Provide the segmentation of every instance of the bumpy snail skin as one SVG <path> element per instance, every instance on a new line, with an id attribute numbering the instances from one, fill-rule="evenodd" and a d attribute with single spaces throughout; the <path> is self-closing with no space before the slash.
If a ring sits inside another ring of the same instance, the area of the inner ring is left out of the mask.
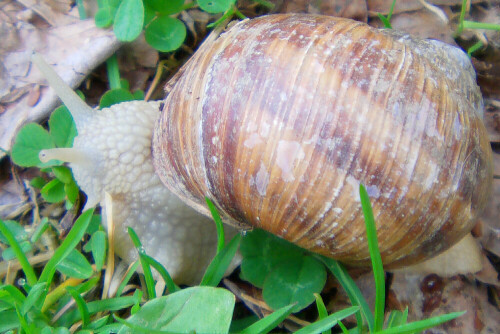
<path id="1" fill-rule="evenodd" d="M 418 41 L 405 35 L 372 28 L 360 22 L 330 17 L 292 14 L 267 16 L 240 22 L 199 50 L 168 87 L 163 112 L 156 126 L 153 141 L 153 161 L 159 177 L 179 197 L 202 212 L 207 212 L 202 199 L 211 197 L 228 219 L 239 225 L 261 227 L 305 248 L 354 265 L 366 265 L 370 263 L 358 191 L 360 182 L 365 185 L 372 200 L 383 261 L 387 268 L 416 263 L 444 251 L 467 234 L 485 205 L 491 188 L 492 170 L 491 148 L 482 120 L 482 101 L 470 63 L 460 50 L 444 53 L 437 42 Z"/>
<path id="2" fill-rule="evenodd" d="M 154 124 L 159 114 L 159 102 L 129 101 L 100 110 L 93 110 L 84 104 L 75 109 L 69 106 L 77 126 L 78 135 L 74 141 L 73 148 L 45 150 L 40 153 L 41 160 L 57 159 L 70 162 L 75 179 L 88 198 L 85 208 L 90 208 L 100 203 L 104 209 L 103 218 L 106 210 L 104 199 L 105 191 L 112 196 L 113 223 L 115 230 L 115 252 L 126 261 L 131 262 L 137 259 L 137 252 L 131 242 L 127 232 L 127 227 L 132 227 L 141 239 L 146 252 L 165 266 L 177 284 L 194 284 L 199 282 L 207 266 L 215 254 L 217 239 L 214 223 L 208 218 L 199 214 L 181 201 L 164 186 L 154 172 L 151 159 L 151 138 Z M 43 72 L 52 84 L 55 73 L 50 69 Z M 234 235 L 235 231 L 228 227 L 228 236 Z M 63 94 L 63 101 L 68 101 L 67 96 Z M 84 118 L 80 115 L 84 109 Z"/>

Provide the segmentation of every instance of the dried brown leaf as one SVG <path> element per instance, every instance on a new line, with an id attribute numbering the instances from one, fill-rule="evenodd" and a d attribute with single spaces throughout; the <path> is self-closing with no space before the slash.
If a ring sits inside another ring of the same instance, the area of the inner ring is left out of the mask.
<path id="1" fill-rule="evenodd" d="M 474 282 L 466 279 L 462 276 L 457 276 L 447 279 L 434 275 L 425 276 L 395 273 L 390 291 L 397 297 L 398 302 L 409 307 L 409 321 L 413 321 L 456 311 L 468 311 L 462 317 L 446 323 L 425 332 L 427 333 L 494 333 L 500 326 L 500 312 L 488 302 L 487 288 L 481 285 L 477 286 Z"/>
<path id="2" fill-rule="evenodd" d="M 0 60 L 8 71 L 6 78 L 9 87 L 8 94 L 17 89 L 30 88 L 37 84 L 45 84 L 45 81 L 37 70 L 31 67 L 30 58 L 33 51 L 40 53 L 55 69 L 64 80 L 73 88 L 77 87 L 92 70 L 116 51 L 121 43 L 117 40 L 112 31 L 100 29 L 95 26 L 93 20 L 85 20 L 62 26 L 41 30 L 27 22 L 22 25 L 23 29 L 17 31 L 20 38 L 20 47 L 3 55 Z M 6 150 L 10 149 L 12 140 L 16 132 L 25 122 L 38 121 L 48 116 L 49 112 L 60 102 L 53 91 L 44 87 L 41 91 L 41 99 L 33 108 L 29 107 L 28 97 L 25 96 L 14 103 L 8 104 L 5 112 L 0 115 L 0 147 Z M 0 158 L 4 156 L 4 153 L 0 153 Z"/>

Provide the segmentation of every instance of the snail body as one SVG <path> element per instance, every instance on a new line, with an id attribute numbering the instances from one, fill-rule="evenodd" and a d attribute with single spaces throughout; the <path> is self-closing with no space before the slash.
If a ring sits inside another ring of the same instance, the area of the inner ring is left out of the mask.
<path id="1" fill-rule="evenodd" d="M 115 253 L 129 263 L 138 259 L 138 254 L 130 239 L 127 229 L 132 227 L 140 239 L 146 253 L 152 256 L 166 268 L 173 279 L 179 284 L 196 284 L 200 282 L 206 268 L 216 253 L 217 234 L 212 220 L 189 207 L 163 185 L 153 169 L 151 154 L 151 140 L 154 124 L 159 115 L 159 102 L 131 101 L 113 105 L 101 110 L 95 110 L 86 105 L 57 75 L 37 54 L 33 59 L 70 110 L 79 134 L 74 138 L 73 148 L 59 148 L 40 151 L 40 160 L 46 162 L 53 159 L 69 162 L 74 176 L 80 188 L 88 196 L 84 210 L 100 204 L 103 210 L 104 227 L 113 226 Z M 237 231 L 227 226 L 226 233 L 231 237 Z M 105 199 L 106 192 L 111 196 L 110 207 Z M 237 256 L 230 271 L 238 264 L 239 259 Z M 107 221 L 108 209 L 111 213 L 111 221 Z"/>
<path id="2" fill-rule="evenodd" d="M 491 148 L 482 120 L 482 101 L 471 64 L 464 52 L 439 42 L 418 40 L 400 33 L 376 29 L 352 20 L 320 16 L 292 14 L 267 16 L 239 22 L 218 37 L 203 45 L 168 85 L 162 115 L 157 122 L 153 138 L 153 159 L 157 173 L 168 188 L 185 202 L 204 214 L 209 214 L 204 202 L 205 195 L 212 199 L 231 224 L 244 228 L 259 227 L 315 252 L 329 256 L 352 265 L 369 265 L 369 253 L 366 245 L 364 221 L 358 194 L 359 183 L 364 184 L 371 198 L 383 262 L 388 269 L 418 262 L 444 251 L 466 235 L 485 206 L 490 189 L 492 176 Z"/>

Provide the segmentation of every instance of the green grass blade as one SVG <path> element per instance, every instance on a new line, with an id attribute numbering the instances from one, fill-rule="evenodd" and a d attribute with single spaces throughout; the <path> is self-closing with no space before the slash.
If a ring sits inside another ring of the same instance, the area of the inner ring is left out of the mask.
<path id="1" fill-rule="evenodd" d="M 139 238 L 135 232 L 131 227 L 128 227 L 128 232 L 132 241 L 134 245 L 138 251 L 140 261 L 142 266 L 148 294 L 148 299 L 152 299 L 156 298 L 155 284 L 150 267 L 147 260 L 143 256 L 145 253 L 141 242 Z"/>
<path id="2" fill-rule="evenodd" d="M 100 276 L 96 276 L 89 279 L 89 280 L 80 284 L 75 287 L 77 292 L 80 294 L 85 293 L 89 291 L 94 288 L 97 288 L 97 286 L 100 280 Z"/>
<path id="3" fill-rule="evenodd" d="M 122 293 L 125 287 L 126 286 L 137 269 L 138 265 L 139 267 L 139 263 L 140 262 L 136 261 L 132 264 L 132 266 L 129 270 L 117 289 L 116 296 L 120 296 Z"/>
<path id="4" fill-rule="evenodd" d="M 19 320 L 16 312 L 13 308 L 9 310 L 5 310 L 1 312 L 0 313 L 0 333 L 6 333 L 10 330 L 12 330 L 19 327 L 20 325 Z"/>
<path id="5" fill-rule="evenodd" d="M 241 234 L 236 234 L 231 240 L 214 258 L 206 270 L 204 275 L 200 284 L 202 286 L 217 286 L 220 282 L 235 255 L 242 237 Z"/>
<path id="6" fill-rule="evenodd" d="M 374 276 L 376 293 L 374 316 L 374 331 L 379 331 L 383 328 L 385 304 L 385 276 L 377 238 L 376 227 L 370 202 L 369 197 L 364 186 L 361 183 L 359 188 L 361 203 L 365 220 L 367 238 Z"/>
<path id="7" fill-rule="evenodd" d="M 463 23 L 465 16 L 467 8 L 467 0 L 462 0 L 461 11 L 460 16 L 458 22 L 457 29 L 454 35 L 455 38 L 462 33 L 463 29 Z"/>
<path id="8" fill-rule="evenodd" d="M 148 262 L 148 264 L 158 271 L 162 277 L 166 284 L 169 293 L 172 293 L 176 291 L 181 290 L 180 289 L 175 283 L 166 269 L 163 265 L 156 260 L 150 256 L 145 254 L 143 254 L 144 259 Z"/>
<path id="9" fill-rule="evenodd" d="M 115 53 L 111 57 L 106 60 L 106 64 L 108 79 L 110 87 L 110 90 L 121 88 L 120 75 L 117 57 Z"/>
<path id="10" fill-rule="evenodd" d="M 469 21 L 465 20 L 464 22 L 463 20 L 463 27 L 467 29 L 478 29 L 493 30 L 500 31 L 500 24 L 488 23 L 483 22 L 479 22 Z"/>
<path id="11" fill-rule="evenodd" d="M 464 312 L 455 312 L 435 317 L 423 320 L 405 324 L 395 327 L 390 328 L 377 332 L 377 334 L 401 334 L 419 332 L 439 325 L 443 323 L 454 319 L 466 313 Z"/>
<path id="12" fill-rule="evenodd" d="M 19 289 L 12 285 L 4 285 L 0 287 L 0 291 L 5 291 L 11 296 L 13 303 L 9 301 L 5 300 L 4 301 L 10 304 L 14 307 L 15 303 L 20 305 L 24 304 L 26 298 L 25 296 Z"/>
<path id="13" fill-rule="evenodd" d="M 389 12 L 387 16 L 387 20 L 389 21 L 391 20 L 395 5 L 396 1 L 397 0 L 393 0 L 393 1 L 390 8 Z"/>
<path id="14" fill-rule="evenodd" d="M 348 334 L 349 332 L 349 331 L 341 321 L 339 321 L 338 324 L 344 334 Z"/>
<path id="15" fill-rule="evenodd" d="M 41 223 L 37 226 L 35 231 L 31 237 L 30 240 L 32 243 L 36 243 L 38 240 L 42 235 L 48 228 L 50 225 L 49 221 L 47 217 L 45 217 L 39 222 Z"/>
<path id="16" fill-rule="evenodd" d="M 76 221 L 74 225 L 61 245 L 57 248 L 52 257 L 47 263 L 44 268 L 40 276 L 39 282 L 46 282 L 49 286 L 52 279 L 56 269 L 55 269 L 58 264 L 65 258 L 69 255 L 69 254 L 76 246 L 78 244 L 85 233 L 88 226 L 91 220 L 94 209 L 89 209 L 80 215 L 80 217 Z"/>
<path id="17" fill-rule="evenodd" d="M 482 48 L 483 48 L 483 43 L 480 41 L 478 41 L 470 47 L 468 48 L 467 53 L 470 59 L 471 56 L 472 58 L 472 53 L 473 53 L 478 50 Z"/>
<path id="18" fill-rule="evenodd" d="M 320 333 L 326 330 L 331 328 L 341 320 L 359 311 L 359 306 L 353 306 L 338 312 L 334 313 L 330 315 L 324 319 L 317 321 L 309 325 L 304 327 L 295 333 L 297 334 L 307 334 Z"/>
<path id="19" fill-rule="evenodd" d="M 22 314 L 20 308 L 21 306 L 16 304 L 15 308 L 18 318 L 20 324 L 25 333 L 29 334 L 33 333 L 32 332 L 25 317 Z"/>
<path id="20" fill-rule="evenodd" d="M 322 261 L 325 265 L 332 273 L 336 278 L 342 286 L 346 292 L 353 306 L 359 306 L 361 314 L 363 315 L 367 322 L 370 332 L 374 333 L 374 322 L 373 315 L 370 309 L 366 300 L 352 278 L 350 276 L 344 266 L 336 261 L 332 259 L 322 256 L 316 255 L 318 259 Z M 362 332 L 361 327 L 363 323 L 358 313 L 356 316 L 358 323 L 358 328 L 360 333 Z"/>
<path id="21" fill-rule="evenodd" d="M 328 315 L 328 313 L 324 303 L 320 295 L 321 294 L 315 293 L 314 296 L 315 296 L 316 304 L 318 312 L 319 318 L 321 320 L 327 317 Z M 327 329 L 329 330 L 323 332 L 323 334 L 331 334 L 331 329 Z"/>
<path id="22" fill-rule="evenodd" d="M 286 317 L 292 313 L 294 305 L 296 304 L 292 304 L 281 308 L 277 310 L 271 314 L 259 320 L 243 330 L 238 334 L 266 333 L 270 332 L 274 328 L 280 324 Z"/>
<path id="23" fill-rule="evenodd" d="M 73 298 L 75 301 L 82 320 L 82 328 L 86 328 L 89 325 L 90 321 L 90 317 L 88 309 L 85 301 L 80 295 L 78 291 L 73 287 L 68 286 L 66 289 Z"/>
<path id="24" fill-rule="evenodd" d="M 110 312 L 117 311 L 128 308 L 132 306 L 137 302 L 137 298 L 134 296 L 126 296 L 122 297 L 118 297 L 88 302 L 87 307 L 90 316 L 91 316 L 99 312 Z M 74 323 L 81 319 L 81 313 L 77 310 L 73 309 L 67 317 L 67 323 Z"/>
<path id="25" fill-rule="evenodd" d="M 393 310 L 389 315 L 387 322 L 386 328 L 390 328 L 399 326 L 405 324 L 406 324 L 407 320 L 408 311 L 408 307 L 407 306 L 404 312 L 397 310 Z"/>
<path id="26" fill-rule="evenodd" d="M 32 267 L 18 242 L 11 232 L 7 227 L 4 222 L 0 218 L 0 231 L 5 237 L 9 243 L 13 250 L 24 272 L 29 285 L 32 286 L 36 284 L 38 280 L 34 271 L 33 267 Z"/>
<path id="27" fill-rule="evenodd" d="M 47 286 L 46 283 L 38 283 L 32 287 L 25 300 L 21 307 L 21 311 L 24 316 L 32 307 L 40 309 L 43 304 L 47 292 L 46 290 Z"/>
<path id="28" fill-rule="evenodd" d="M 207 197 L 205 199 L 210 211 L 216 225 L 218 238 L 217 249 L 217 254 L 224 248 L 225 244 L 225 240 L 224 229 L 222 221 L 220 216 L 215 206 L 211 200 Z"/>

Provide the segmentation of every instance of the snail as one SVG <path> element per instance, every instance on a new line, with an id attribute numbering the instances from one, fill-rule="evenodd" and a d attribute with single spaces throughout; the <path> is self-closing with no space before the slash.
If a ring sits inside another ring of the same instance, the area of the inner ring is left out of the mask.
<path id="1" fill-rule="evenodd" d="M 124 151 L 111 150 L 113 164 L 96 159 L 91 140 L 76 140 L 74 149 L 52 149 L 41 152 L 42 159 L 70 161 L 77 181 L 89 198 L 87 207 L 100 202 L 108 181 L 96 181 L 97 173 L 79 171 L 80 165 L 99 166 L 99 171 L 119 169 L 122 163 L 130 167 L 127 171 L 146 188 L 163 189 L 158 179 L 184 203 L 206 216 L 210 216 L 204 197 L 212 199 L 228 224 L 240 228 L 262 228 L 307 249 L 355 266 L 369 265 L 369 253 L 365 238 L 365 229 L 358 192 L 359 184 L 364 184 L 370 196 L 376 222 L 380 249 L 385 268 L 390 269 L 417 263 L 443 252 L 467 235 L 485 206 L 491 188 L 492 160 L 488 137 L 482 121 L 483 104 L 470 61 L 461 50 L 438 41 L 420 40 L 392 30 L 380 30 L 352 20 L 317 15 L 281 14 L 240 21 L 221 33 L 213 33 L 165 87 L 166 96 L 161 105 L 161 115 L 157 113 L 159 103 L 125 102 L 113 108 L 133 108 L 134 120 L 122 126 L 117 124 L 130 116 L 115 116 L 116 124 L 105 124 L 97 136 L 114 135 L 109 126 L 129 135 L 127 143 L 140 134 L 140 144 L 128 146 L 119 140 L 106 140 L 109 146 L 126 147 Z M 131 186 L 123 186 L 113 194 L 124 201 L 121 208 L 129 206 Z M 77 124 L 91 119 L 90 111 L 74 116 Z M 163 224 L 148 225 L 150 235 L 158 235 Z M 141 179 L 139 168 L 147 164 L 148 176 Z M 142 123 L 142 113 L 151 113 L 147 122 Z M 86 188 L 83 179 L 94 186 Z M 196 228 L 204 229 L 201 219 Z"/>

